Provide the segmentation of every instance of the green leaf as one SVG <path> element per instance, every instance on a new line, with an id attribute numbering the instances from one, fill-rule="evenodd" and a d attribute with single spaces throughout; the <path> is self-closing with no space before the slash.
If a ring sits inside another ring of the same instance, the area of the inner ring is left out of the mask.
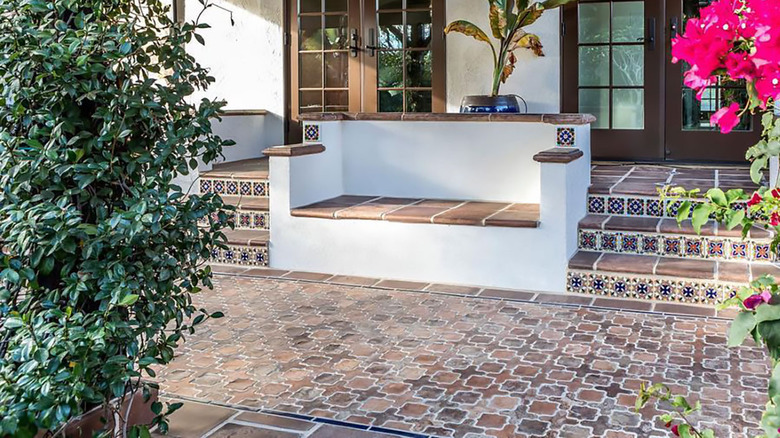
<path id="1" fill-rule="evenodd" d="M 709 217 L 713 210 L 712 205 L 708 204 L 699 204 L 694 208 L 692 216 L 692 225 L 697 234 L 701 234 L 701 228 L 709 221 Z"/>
<path id="2" fill-rule="evenodd" d="M 768 392 L 770 399 L 775 399 L 780 393 L 780 363 L 774 365 L 774 367 L 769 381 Z"/>
<path id="3" fill-rule="evenodd" d="M 763 169 L 766 168 L 768 159 L 767 157 L 762 157 L 754 160 L 751 165 L 750 169 L 750 173 L 752 181 L 756 184 L 760 184 L 763 177 Z"/>
<path id="4" fill-rule="evenodd" d="M 139 299 L 139 295 L 135 294 L 130 294 L 125 296 L 120 300 L 120 301 L 118 305 L 124 307 L 133 305 Z"/>
<path id="5" fill-rule="evenodd" d="M 680 223 L 688 219 L 690 215 L 692 204 L 691 202 L 686 200 L 687 201 L 682 201 L 677 211 L 676 220 Z"/>
<path id="6" fill-rule="evenodd" d="M 216 319 L 223 318 L 224 316 L 223 312 L 219 312 L 219 311 L 211 314 L 210 317 Z"/>
<path id="7" fill-rule="evenodd" d="M 717 188 L 712 188 L 707 193 L 708 198 L 715 204 L 721 207 L 728 207 L 729 204 L 726 195 L 722 190 Z"/>
<path id="8" fill-rule="evenodd" d="M 740 312 L 732 323 L 729 330 L 728 341 L 728 347 L 735 347 L 743 344 L 744 341 L 757 324 L 755 316 L 752 312 Z"/>
<path id="9" fill-rule="evenodd" d="M 506 0 L 489 0 L 489 19 L 491 28 L 493 35 L 496 39 L 501 39 L 506 37 L 507 33 L 507 9 Z"/>
<path id="10" fill-rule="evenodd" d="M 755 313 L 756 325 L 766 321 L 771 321 L 780 320 L 780 305 L 774 305 L 764 304 L 757 307 Z"/>
<path id="11" fill-rule="evenodd" d="M 477 26 L 469 21 L 461 20 L 456 20 L 449 24 L 445 29 L 445 34 L 448 34 L 452 32 L 460 33 L 486 43 L 493 48 L 493 46 L 487 34 Z"/>
<path id="12" fill-rule="evenodd" d="M 728 213 L 727 229 L 731 230 L 742 224 L 742 223 L 745 218 L 745 214 L 746 214 L 744 210 L 733 210 Z"/>

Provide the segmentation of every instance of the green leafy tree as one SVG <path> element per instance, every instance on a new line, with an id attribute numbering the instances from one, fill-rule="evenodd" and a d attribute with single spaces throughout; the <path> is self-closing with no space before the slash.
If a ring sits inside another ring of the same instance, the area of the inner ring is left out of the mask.
<path id="1" fill-rule="evenodd" d="M 190 98 L 198 90 L 205 90 L 213 80 L 184 48 L 192 40 L 203 41 L 195 32 L 205 24 L 173 22 L 167 7 L 157 0 L 0 0 L 0 265 L 0 436 L 30 437 L 41 430 L 60 435 L 68 421 L 95 405 L 107 407 L 112 436 L 148 436 L 148 427 L 127 427 L 122 400 L 141 390 L 146 396 L 154 385 L 143 379 L 155 375 L 153 367 L 173 360 L 175 347 L 205 319 L 222 315 L 193 307 L 191 295 L 212 286 L 210 269 L 203 263 L 212 248 L 225 245 L 222 229 L 229 219 L 219 196 L 187 196 L 188 187 L 175 186 L 175 178 L 195 170 L 198 158 L 208 162 L 220 156 L 223 146 L 233 144 L 212 134 L 211 123 L 225 103 Z M 166 429 L 165 415 L 179 406 L 154 403 L 155 423 Z"/>

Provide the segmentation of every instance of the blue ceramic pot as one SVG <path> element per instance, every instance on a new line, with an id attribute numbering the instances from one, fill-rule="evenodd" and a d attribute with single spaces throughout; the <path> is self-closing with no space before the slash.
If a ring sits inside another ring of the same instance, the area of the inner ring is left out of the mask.
<path id="1" fill-rule="evenodd" d="M 516 95 L 506 95 L 494 96 L 478 95 L 476 96 L 465 96 L 462 101 L 460 109 L 460 113 L 516 113 L 527 112 L 527 105 L 525 105 L 524 111 L 521 111 L 520 101 L 525 102 L 523 99 Z"/>

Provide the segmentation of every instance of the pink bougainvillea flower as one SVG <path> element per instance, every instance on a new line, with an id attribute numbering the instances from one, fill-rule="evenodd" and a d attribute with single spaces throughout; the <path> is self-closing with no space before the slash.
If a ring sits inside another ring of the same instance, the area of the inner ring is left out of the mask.
<path id="1" fill-rule="evenodd" d="M 733 102 L 729 107 L 721 108 L 711 116 L 711 123 L 714 125 L 720 126 L 721 132 L 725 134 L 729 133 L 739 124 L 740 120 L 739 114 L 740 108 L 739 104 Z"/>
<path id="2" fill-rule="evenodd" d="M 773 212 L 770 217 L 770 225 L 774 227 L 777 227 L 779 224 L 780 226 L 780 214 L 776 213 L 778 212 Z"/>
<path id="3" fill-rule="evenodd" d="M 750 200 L 747 201 L 747 207 L 751 207 L 758 204 L 762 201 L 762 197 L 761 196 L 758 192 L 754 192 Z"/>
<path id="4" fill-rule="evenodd" d="M 772 293 L 766 290 L 759 294 L 755 294 L 745 299 L 743 302 L 744 307 L 750 310 L 754 310 L 760 305 L 765 303 L 769 303 L 772 297 Z"/>
<path id="5" fill-rule="evenodd" d="M 679 431 L 679 425 L 675 425 L 671 427 L 671 432 L 676 436 L 680 436 Z"/>
<path id="6" fill-rule="evenodd" d="M 780 199 L 780 189 L 775 188 L 771 190 L 771 196 L 776 199 Z"/>

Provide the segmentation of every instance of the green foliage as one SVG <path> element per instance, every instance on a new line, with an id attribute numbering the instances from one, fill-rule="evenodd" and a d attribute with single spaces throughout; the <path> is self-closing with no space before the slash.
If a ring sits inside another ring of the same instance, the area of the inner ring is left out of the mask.
<path id="1" fill-rule="evenodd" d="M 670 388 L 662 384 L 653 384 L 649 386 L 642 383 L 635 404 L 635 409 L 638 411 L 642 409 L 652 401 L 659 401 L 667 404 L 674 408 L 673 412 L 660 415 L 659 418 L 664 424 L 668 428 L 675 430 L 677 435 L 684 438 L 714 438 L 714 431 L 710 430 L 698 430 L 691 424 L 688 418 L 691 414 L 701 411 L 701 405 L 698 401 L 692 406 L 685 397 L 673 394 Z"/>
<path id="2" fill-rule="evenodd" d="M 211 119 L 217 116 L 224 103 L 205 100 L 192 103 L 192 95 L 214 81 L 184 49 L 204 24 L 175 24 L 168 17 L 169 11 L 157 0 L 0 0 L 0 238 L 3 242 L 0 269 L 0 436 L 32 437 L 37 429 L 55 431 L 91 406 L 103 404 L 116 411 L 120 402 L 110 400 L 141 389 L 147 396 L 151 385 L 140 380 L 155 375 L 153 366 L 170 362 L 179 343 L 206 318 L 219 316 L 194 307 L 190 295 L 211 286 L 211 272 L 203 263 L 213 247 L 225 244 L 221 228 L 228 222 L 221 199 L 215 196 L 186 196 L 187 189 L 176 186 L 173 179 L 196 168 L 198 157 L 207 162 L 220 155 L 223 147 L 232 144 L 211 133 Z M 154 406 L 161 417 L 154 421 L 164 429 L 165 415 L 177 407 Z M 146 429 L 131 429 L 130 436 L 148 436 Z"/>
<path id="3" fill-rule="evenodd" d="M 492 52 L 494 65 L 492 83 L 492 96 L 499 95 L 501 84 L 505 83 L 514 71 L 517 60 L 515 52 L 519 49 L 528 49 L 538 56 L 544 56 L 540 39 L 537 35 L 527 33 L 523 29 L 537 21 L 545 11 L 560 7 L 574 0 L 552 0 L 529 2 L 529 0 L 488 0 L 489 8 L 489 18 L 492 36 L 499 41 L 498 51 L 491 41 L 487 33 L 471 22 L 464 20 L 455 20 L 444 29 L 446 34 L 453 32 L 460 33 L 486 43 L 490 46 Z"/>

